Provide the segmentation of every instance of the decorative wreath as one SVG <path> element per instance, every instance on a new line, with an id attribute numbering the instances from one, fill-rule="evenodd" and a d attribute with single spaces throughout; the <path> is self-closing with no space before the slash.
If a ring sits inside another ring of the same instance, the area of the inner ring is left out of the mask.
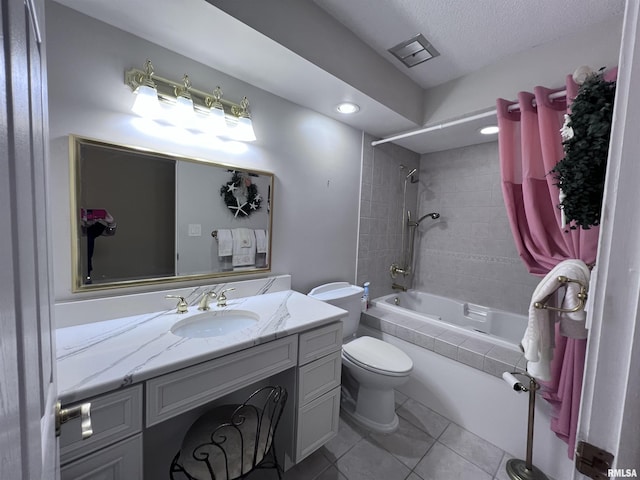
<path id="1" fill-rule="evenodd" d="M 551 171 L 562 193 L 562 200 L 559 206 L 564 212 L 567 222 L 574 222 L 569 229 L 587 229 L 600 224 L 600 219 L 611 128 L 616 83 L 604 80 L 602 70 L 587 76 L 571 106 L 571 113 L 565 116 L 565 123 L 561 131 L 565 156 Z"/>
<path id="2" fill-rule="evenodd" d="M 220 187 L 220 194 L 223 198 L 226 205 L 234 216 L 234 218 L 243 217 L 248 217 L 254 212 L 260 210 L 262 202 L 262 198 L 257 189 L 256 185 L 252 183 L 251 179 L 247 174 L 243 174 L 237 171 L 232 171 L 232 176 L 230 181 Z"/>

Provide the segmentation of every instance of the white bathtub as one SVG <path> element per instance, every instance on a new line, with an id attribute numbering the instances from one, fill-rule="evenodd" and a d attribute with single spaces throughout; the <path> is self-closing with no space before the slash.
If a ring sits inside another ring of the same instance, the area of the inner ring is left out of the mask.
<path id="1" fill-rule="evenodd" d="M 413 360 L 414 368 L 406 384 L 399 388 L 401 392 L 464 428 L 506 451 L 511 456 L 523 459 L 526 452 L 528 396 L 514 392 L 500 377 L 501 373 L 516 368 L 506 366 L 498 372 L 489 372 L 480 365 L 473 367 L 457 359 L 426 347 L 417 340 L 412 330 L 436 337 L 452 331 L 467 337 L 481 339 L 485 342 L 470 342 L 475 344 L 487 342 L 496 345 L 491 349 L 513 350 L 509 356 L 515 357 L 522 352 L 518 346 L 528 322 L 525 316 L 488 308 L 428 293 L 411 290 L 406 292 L 384 296 L 373 300 L 368 316 L 379 320 L 361 322 L 359 333 L 379 338 L 403 350 Z M 539 400 L 536 404 L 533 463 L 552 478 L 563 479 L 572 478 L 574 465 L 566 456 L 567 447 L 549 428 L 552 410 L 547 402 Z M 409 328 L 401 331 L 400 326 Z"/>
<path id="2" fill-rule="evenodd" d="M 392 313 L 394 312 L 407 315 L 433 325 L 475 337 L 500 345 L 519 350 L 519 345 L 525 331 L 527 323 L 526 316 L 473 304 L 416 290 L 409 290 L 406 292 L 390 294 L 373 300 L 373 306 Z"/>
<path id="3" fill-rule="evenodd" d="M 373 306 L 389 312 L 395 312 L 410 316 L 431 324 L 479 338 L 493 343 L 511 348 L 520 349 L 519 345 L 527 325 L 527 320 L 526 316 L 473 304 L 416 290 L 409 290 L 401 293 L 395 293 L 377 298 L 372 302 Z"/>

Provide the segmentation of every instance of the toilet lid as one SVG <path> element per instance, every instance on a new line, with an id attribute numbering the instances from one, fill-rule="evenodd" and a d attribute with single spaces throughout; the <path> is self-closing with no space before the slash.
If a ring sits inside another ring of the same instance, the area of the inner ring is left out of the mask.
<path id="1" fill-rule="evenodd" d="M 403 351 L 392 345 L 383 341 L 367 336 L 363 336 L 343 345 L 343 352 L 349 359 L 366 367 L 385 372 L 400 373 L 406 373 L 411 371 L 413 367 L 413 361 Z"/>

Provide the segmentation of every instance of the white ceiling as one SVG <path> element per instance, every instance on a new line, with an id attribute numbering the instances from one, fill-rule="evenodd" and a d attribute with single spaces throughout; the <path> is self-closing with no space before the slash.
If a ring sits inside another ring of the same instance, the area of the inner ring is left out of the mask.
<path id="1" fill-rule="evenodd" d="M 510 55 L 585 29 L 592 25 L 622 14 L 624 9 L 624 0 L 539 0 L 532 1 L 500 0 L 312 0 L 343 24 L 378 53 L 424 88 L 432 87 L 462 76 L 494 63 Z M 406 68 L 386 50 L 420 33 L 423 34 L 441 55 L 412 68 Z"/>
<path id="2" fill-rule="evenodd" d="M 422 88 L 429 88 L 472 72 L 515 53 L 581 30 L 622 13 L 625 0 L 481 0 L 289 0 L 315 4 L 349 29 L 375 52 Z M 55 0 L 60 3 L 202 63 L 298 104 L 332 117 L 375 136 L 385 137 L 398 132 L 416 129 L 420 126 L 388 106 L 388 102 L 360 90 L 348 82 L 327 71 L 271 38 L 212 5 L 217 0 L 135 0 L 136 7 L 131 9 L 131 0 Z M 397 143 L 420 153 L 441 150 L 496 139 L 479 137 L 477 133 L 479 123 L 440 131 L 435 135 L 409 138 Z M 386 50 L 418 33 L 425 34 L 441 55 L 410 70 L 399 64 Z M 334 106 L 346 98 L 361 105 L 360 114 L 345 118 L 334 111 Z M 210 48 L 211 45 L 224 45 L 224 48 Z"/>

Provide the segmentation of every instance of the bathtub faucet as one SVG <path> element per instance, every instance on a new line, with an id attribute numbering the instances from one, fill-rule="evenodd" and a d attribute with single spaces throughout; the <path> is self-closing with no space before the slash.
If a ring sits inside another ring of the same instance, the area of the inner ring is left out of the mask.
<path id="1" fill-rule="evenodd" d="M 407 287 L 401 285 L 396 283 L 393 283 L 392 285 L 392 289 L 397 290 L 402 290 L 400 291 L 405 292 L 407 291 Z"/>

